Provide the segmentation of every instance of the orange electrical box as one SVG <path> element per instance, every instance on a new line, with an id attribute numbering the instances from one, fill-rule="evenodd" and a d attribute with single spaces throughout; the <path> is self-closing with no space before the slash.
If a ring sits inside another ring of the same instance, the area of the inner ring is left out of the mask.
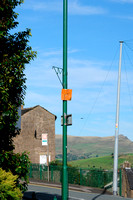
<path id="1" fill-rule="evenodd" d="M 69 100 L 69 102 L 72 98 L 72 89 L 62 89 L 61 96 L 61 100 Z"/>

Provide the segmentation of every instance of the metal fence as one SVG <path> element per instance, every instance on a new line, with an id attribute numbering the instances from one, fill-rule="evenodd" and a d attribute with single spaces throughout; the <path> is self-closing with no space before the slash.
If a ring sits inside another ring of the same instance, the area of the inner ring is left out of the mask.
<path id="1" fill-rule="evenodd" d="M 71 184 L 76 184 L 86 186 L 102 188 L 109 183 L 113 181 L 113 171 L 98 169 L 93 168 L 89 169 L 78 168 L 74 167 L 68 167 L 68 183 Z M 60 166 L 50 165 L 49 168 L 47 166 L 38 164 L 32 164 L 31 163 L 29 176 L 30 180 L 38 180 L 49 181 L 55 183 L 61 183 L 62 181 L 62 166 Z"/>

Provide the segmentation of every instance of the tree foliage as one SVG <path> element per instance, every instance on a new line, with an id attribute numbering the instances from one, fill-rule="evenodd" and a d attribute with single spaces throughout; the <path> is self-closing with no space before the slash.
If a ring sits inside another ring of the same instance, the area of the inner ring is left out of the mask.
<path id="1" fill-rule="evenodd" d="M 3 150 L 9 151 L 13 149 L 13 137 L 19 134 L 19 130 L 16 130 L 15 126 L 18 119 L 18 111 L 17 113 L 18 108 L 23 102 L 26 88 L 25 84 L 26 78 L 24 72 L 25 68 L 25 64 L 27 64 L 36 56 L 36 52 L 32 51 L 32 47 L 28 44 L 31 33 L 30 29 L 27 29 L 24 31 L 11 34 L 11 30 L 17 27 L 18 23 L 16 20 L 18 15 L 14 10 L 17 6 L 24 2 L 21 0 L 2 0 L 0 3 L 0 153 Z"/>

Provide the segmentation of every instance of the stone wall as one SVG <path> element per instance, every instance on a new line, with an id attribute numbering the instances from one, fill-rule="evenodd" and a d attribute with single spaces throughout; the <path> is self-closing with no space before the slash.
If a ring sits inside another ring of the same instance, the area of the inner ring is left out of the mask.
<path id="1" fill-rule="evenodd" d="M 131 168 L 131 164 L 129 162 L 125 161 L 123 165 L 122 172 L 122 196 L 124 197 L 133 198 L 133 178 L 132 180 L 133 174 L 133 170 Z"/>
<path id="2" fill-rule="evenodd" d="M 37 106 L 30 109 L 22 109 L 21 120 L 21 134 L 17 136 L 14 140 L 15 148 L 15 152 L 21 152 L 25 151 L 29 152 L 29 156 L 32 163 L 40 163 L 40 155 L 47 155 L 48 150 L 49 150 L 49 154 L 51 158 L 51 162 L 53 160 L 55 160 L 55 115 L 54 115 L 46 110 L 40 106 Z M 42 136 L 43 132 L 44 134 L 48 134 L 48 140 L 49 148 L 46 146 L 42 146 Z"/>

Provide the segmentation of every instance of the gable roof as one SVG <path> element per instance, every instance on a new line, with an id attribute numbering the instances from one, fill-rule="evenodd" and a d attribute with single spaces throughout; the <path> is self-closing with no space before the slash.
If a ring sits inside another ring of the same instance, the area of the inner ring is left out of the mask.
<path id="1" fill-rule="evenodd" d="M 57 116 L 47 110 L 41 106 L 39 105 L 36 106 L 28 108 L 22 108 L 21 111 L 21 116 L 30 111 L 38 107 L 40 107 L 44 109 L 46 111 L 55 116 L 55 121 L 57 118 Z"/>

